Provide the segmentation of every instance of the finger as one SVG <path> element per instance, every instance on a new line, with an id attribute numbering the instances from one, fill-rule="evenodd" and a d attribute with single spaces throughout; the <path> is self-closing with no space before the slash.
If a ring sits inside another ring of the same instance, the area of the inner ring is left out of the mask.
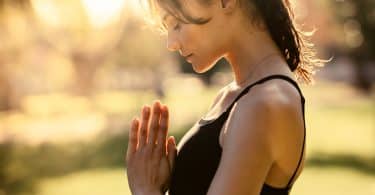
<path id="1" fill-rule="evenodd" d="M 132 119 L 131 128 L 129 132 L 129 137 L 127 151 L 127 156 L 126 154 L 127 160 L 137 149 L 138 139 L 139 121 L 137 118 Z"/>
<path id="2" fill-rule="evenodd" d="M 177 154 L 177 149 L 175 140 L 174 136 L 170 136 L 168 139 L 167 144 L 168 153 L 167 155 L 169 163 L 171 169 L 173 169 L 175 161 Z"/>
<path id="3" fill-rule="evenodd" d="M 142 120 L 140 130 L 139 147 L 143 147 L 147 142 L 148 131 L 148 127 L 150 116 L 150 107 L 148 106 L 143 106 L 142 111 Z"/>
<path id="4" fill-rule="evenodd" d="M 150 136 L 149 134 L 148 144 L 152 144 L 154 146 L 155 144 L 157 135 L 159 130 L 160 114 L 160 103 L 159 101 L 155 101 L 153 105 L 153 109 L 152 113 L 150 126 L 149 131 Z"/>
<path id="5" fill-rule="evenodd" d="M 169 123 L 169 115 L 167 106 L 163 105 L 161 108 L 161 114 L 160 125 L 158 135 L 158 145 L 160 142 L 161 152 L 162 156 L 165 156 L 167 154 L 166 147 L 167 143 L 166 142 L 166 138 L 168 133 Z"/>

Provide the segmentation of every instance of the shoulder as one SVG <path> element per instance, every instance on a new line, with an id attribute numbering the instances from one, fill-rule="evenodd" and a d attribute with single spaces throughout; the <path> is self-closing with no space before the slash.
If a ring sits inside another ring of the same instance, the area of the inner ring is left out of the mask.
<path id="1" fill-rule="evenodd" d="M 259 194 L 268 176 L 273 165 L 276 165 L 284 171 L 292 172 L 294 169 L 294 161 L 299 153 L 301 141 L 298 141 L 303 134 L 301 130 L 301 117 L 298 112 L 300 108 L 300 96 L 294 86 L 276 79 L 255 86 L 246 94 L 240 98 L 232 108 L 229 115 L 223 130 L 224 134 L 222 156 L 216 175 L 210 187 L 210 194 L 218 194 L 219 191 L 223 194 Z"/>
<path id="2" fill-rule="evenodd" d="M 297 89 L 291 84 L 285 81 L 278 79 L 274 79 L 261 84 L 256 85 L 246 94 L 237 101 L 232 109 L 228 118 L 224 134 L 232 134 L 232 138 L 243 136 L 246 139 L 254 139 L 255 136 L 258 141 L 263 141 L 264 146 L 271 150 L 273 146 L 279 142 L 274 138 L 277 137 L 280 141 L 286 134 L 293 133 L 291 129 L 297 129 L 296 121 L 299 121 L 301 114 L 301 97 Z M 235 139 L 229 140 L 224 135 L 223 147 L 228 144 L 227 142 L 235 141 Z"/>
<path id="3" fill-rule="evenodd" d="M 301 97 L 296 87 L 295 87 L 290 83 L 284 80 L 278 79 L 274 79 L 254 86 L 249 92 L 239 99 L 238 103 L 240 109 L 246 109 L 247 106 L 249 106 L 253 109 L 260 111 L 269 111 L 275 113 L 275 114 L 280 111 L 285 111 L 292 110 L 296 107 L 300 107 L 299 104 L 301 100 Z"/>
<path id="4" fill-rule="evenodd" d="M 290 83 L 286 81 L 279 79 L 274 79 L 254 86 L 251 90 L 239 99 L 232 110 L 232 112 L 239 112 L 240 115 L 245 114 L 246 118 L 246 114 L 257 113 L 255 117 L 259 119 L 265 116 L 267 120 L 274 120 L 279 119 L 293 112 L 297 111 L 300 107 L 301 97 L 297 89 Z"/>

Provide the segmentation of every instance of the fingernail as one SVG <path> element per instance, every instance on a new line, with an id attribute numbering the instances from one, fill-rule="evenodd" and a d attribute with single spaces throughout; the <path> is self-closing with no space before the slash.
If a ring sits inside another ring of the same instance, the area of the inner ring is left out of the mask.
<path id="1" fill-rule="evenodd" d="M 134 125 L 138 122 L 138 118 L 136 117 L 134 117 L 132 121 L 132 122 Z"/>
<path id="2" fill-rule="evenodd" d="M 169 114 L 169 113 L 168 109 L 165 105 L 163 109 L 164 113 L 163 111 L 164 116 L 168 116 Z"/>
<path id="3" fill-rule="evenodd" d="M 161 104 L 160 100 L 155 100 L 154 103 L 154 105 L 161 105 Z"/>
<path id="4" fill-rule="evenodd" d="M 145 106 L 144 109 L 145 112 L 148 113 L 150 112 L 150 110 L 149 106 Z"/>

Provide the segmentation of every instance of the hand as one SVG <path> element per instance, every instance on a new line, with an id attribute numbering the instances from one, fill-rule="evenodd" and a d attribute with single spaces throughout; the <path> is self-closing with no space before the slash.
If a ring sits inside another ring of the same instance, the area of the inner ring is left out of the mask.
<path id="1" fill-rule="evenodd" d="M 142 121 L 140 122 L 137 118 L 133 119 L 129 133 L 129 139 L 126 157 L 127 167 L 127 174 L 129 186 L 132 194 L 148 194 L 165 193 L 169 187 L 170 179 L 173 168 L 174 162 L 177 152 L 175 140 L 173 136 L 166 139 L 168 132 L 169 114 L 167 106 L 163 106 L 159 101 L 155 101 L 152 110 L 152 116 L 150 117 L 151 110 L 149 106 L 144 106 L 142 109 Z"/>

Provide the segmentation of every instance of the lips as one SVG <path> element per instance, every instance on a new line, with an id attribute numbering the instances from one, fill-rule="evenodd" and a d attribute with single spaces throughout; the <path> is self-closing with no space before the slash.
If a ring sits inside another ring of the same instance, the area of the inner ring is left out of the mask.
<path id="1" fill-rule="evenodd" d="M 187 58 L 193 55 L 194 54 L 190 54 L 188 55 L 184 55 L 184 58 Z"/>
<path id="2" fill-rule="evenodd" d="M 186 55 L 185 59 L 187 62 L 192 63 L 192 58 L 190 58 L 194 55 L 192 54 L 191 54 L 187 56 Z"/>
<path id="3" fill-rule="evenodd" d="M 190 54 L 183 57 L 187 60 L 190 58 L 188 57 L 190 57 L 194 54 Z"/>

